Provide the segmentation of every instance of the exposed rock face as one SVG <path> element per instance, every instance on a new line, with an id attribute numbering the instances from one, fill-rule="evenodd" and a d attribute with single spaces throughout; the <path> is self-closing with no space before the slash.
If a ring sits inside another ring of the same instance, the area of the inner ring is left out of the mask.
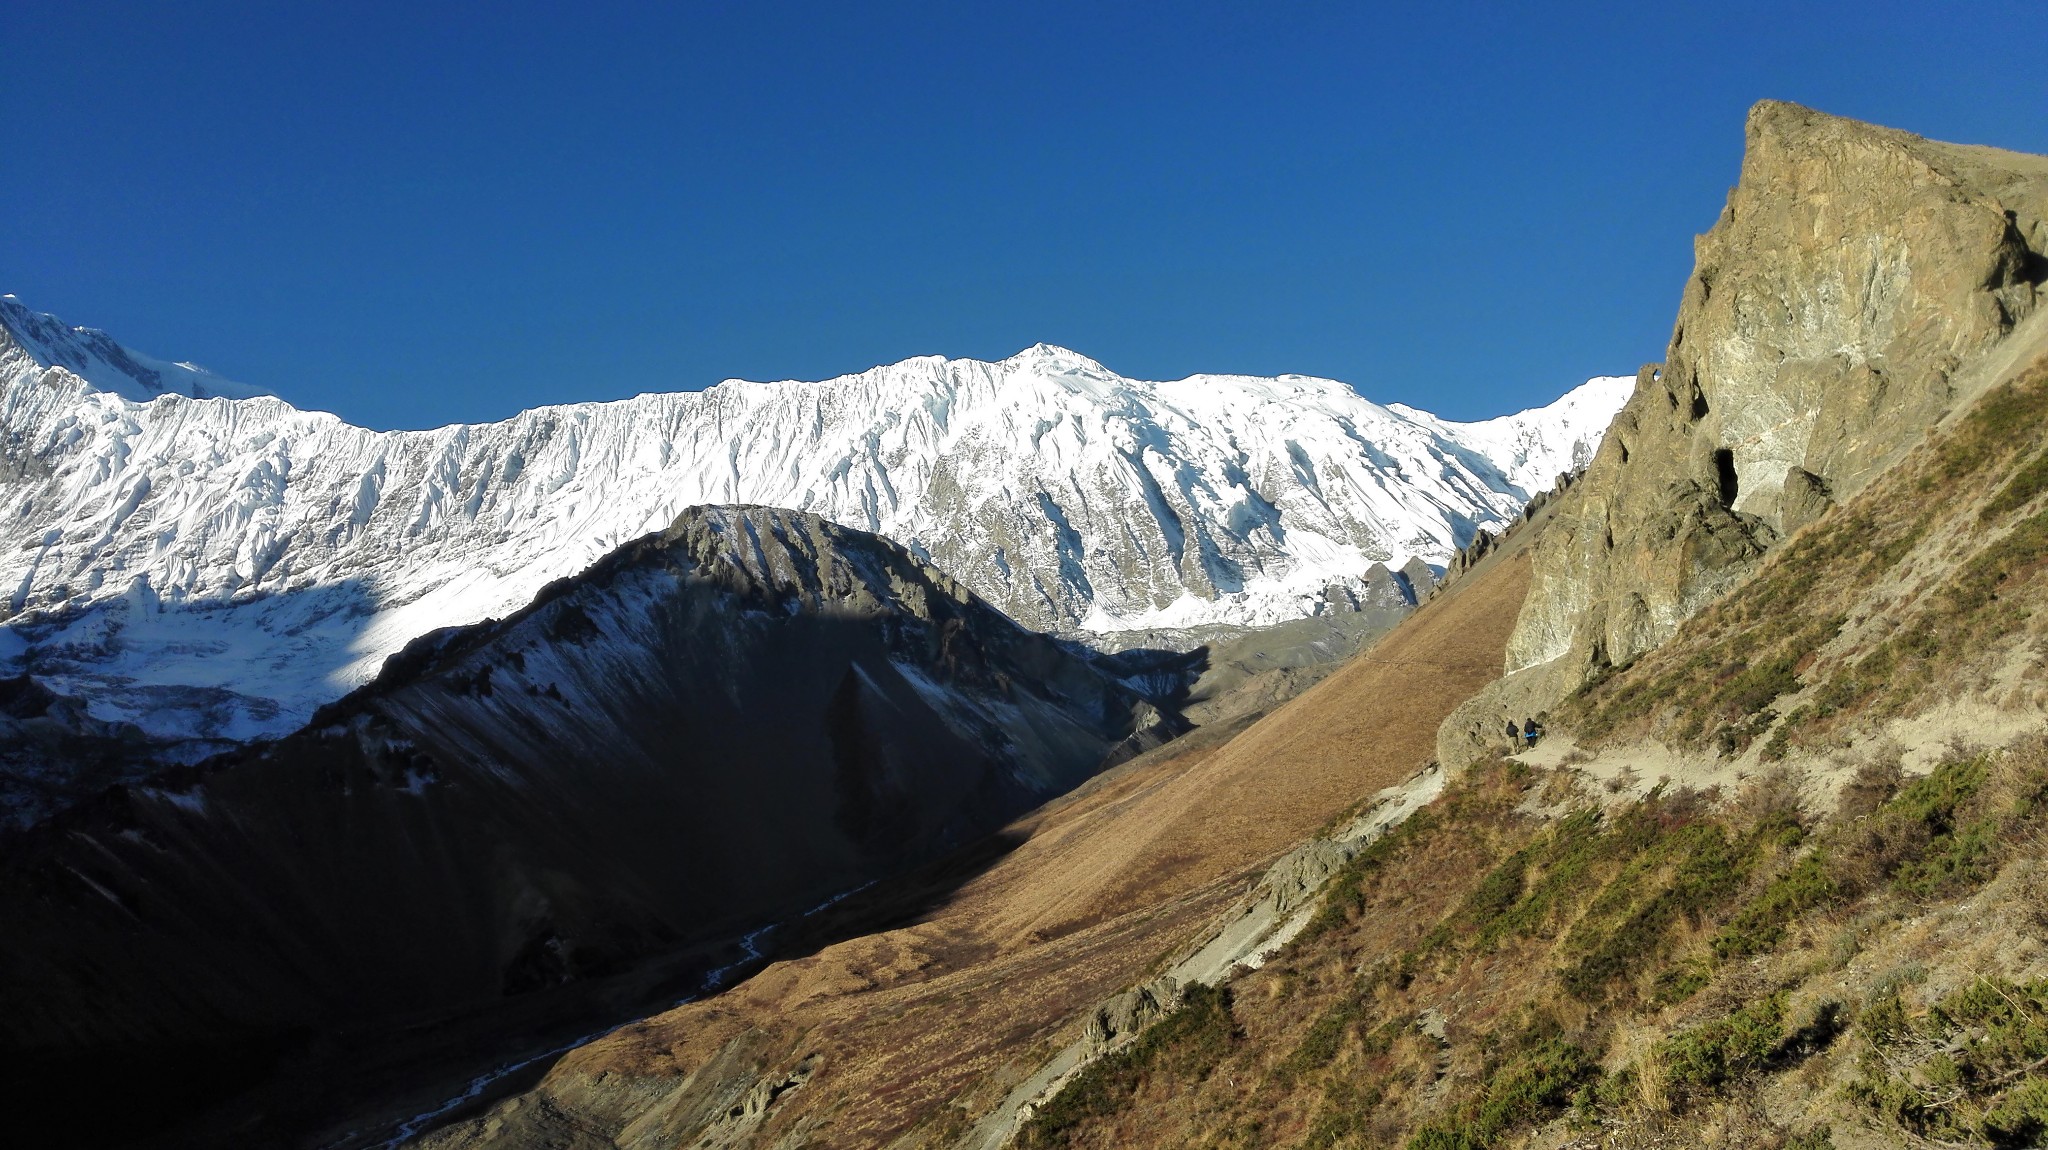
<path id="1" fill-rule="evenodd" d="M 2048 158 L 1933 142 L 1784 103 L 1763 102 L 1751 110 L 1742 175 L 1715 227 L 1700 240 L 1665 363 L 1646 367 L 1587 472 L 1538 546 L 1533 586 L 1507 654 L 1506 671 L 1523 674 L 1523 705 L 1548 705 L 1603 665 L 1626 663 L 1669 636 L 1679 623 L 1748 574 L 1769 547 L 1872 479 L 1972 391 L 1971 368 L 2037 311 L 2048 249 Z"/>
<path id="2" fill-rule="evenodd" d="M 468 1017 L 623 971 L 644 958 L 739 934 L 979 837 L 1092 774 L 1155 715 L 1137 694 L 1075 649 L 1020 627 L 899 546 L 812 516 L 759 508 L 687 511 L 669 530 L 628 545 L 507 620 L 426 635 L 395 656 L 379 677 L 289 738 L 115 791 L 19 835 L 0 870 L 0 1063 L 38 1067 L 57 1087 L 108 1071 L 107 1061 L 147 1048 L 171 1061 L 209 1047 L 261 1050 L 280 1036 Z M 58 705 L 23 685 L 20 711 L 42 713 Z"/>
<path id="3" fill-rule="evenodd" d="M 1432 593 L 1438 584 L 1437 575 L 1428 565 L 1416 559 L 1411 559 L 1398 573 L 1408 586 L 1410 602 L 1418 604 Z"/>

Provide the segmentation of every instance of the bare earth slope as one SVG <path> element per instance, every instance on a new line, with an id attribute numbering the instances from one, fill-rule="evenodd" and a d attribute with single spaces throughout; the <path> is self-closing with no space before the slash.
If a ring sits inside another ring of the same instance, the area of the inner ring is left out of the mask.
<path id="1" fill-rule="evenodd" d="M 1408 777 L 1428 758 L 1441 717 L 1495 673 L 1528 580 L 1525 542 L 1518 537 L 1493 563 L 1436 597 L 1368 652 L 1220 748 L 1172 745 L 1096 781 L 1010 829 L 1018 845 L 940 906 L 897 928 L 839 943 L 806 958 L 776 964 L 728 993 L 649 1020 L 569 1054 L 534 1090 L 429 1140 L 439 1146 L 882 1145 L 948 1144 L 1050 1048 L 1079 1031 L 1081 1011 L 1144 975 L 1156 960 L 1242 893 L 1257 870 L 1359 798 Z"/>

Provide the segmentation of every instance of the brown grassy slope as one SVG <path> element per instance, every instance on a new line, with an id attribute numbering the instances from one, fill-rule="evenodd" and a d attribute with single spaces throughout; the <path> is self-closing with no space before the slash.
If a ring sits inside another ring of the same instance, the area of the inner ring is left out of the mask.
<path id="1" fill-rule="evenodd" d="M 661 1096 L 721 1051 L 772 1078 L 815 1054 L 814 1072 L 800 1088 L 780 1094 L 749 1144 L 767 1145 L 790 1130 L 805 1130 L 812 1146 L 870 1147 L 914 1131 L 912 1145 L 958 1121 L 951 1100 L 984 1109 L 1088 1008 L 1143 976 L 1156 959 L 1240 894 L 1265 865 L 1362 797 L 1408 777 L 1432 754 L 1437 723 L 1500 670 L 1506 637 L 1527 587 L 1526 541 L 1517 540 L 1485 568 L 1447 589 L 1362 656 L 1219 749 L 1166 755 L 1105 777 L 1012 828 L 1026 840 L 917 923 L 835 944 L 810 957 L 775 964 L 726 994 L 653 1018 L 569 1054 L 532 1093 L 436 1139 L 449 1146 L 532 1144 L 548 1137 L 632 1143 L 644 1133 L 695 1140 L 709 1115 L 702 1100 Z"/>
<path id="2" fill-rule="evenodd" d="M 1476 767 L 1334 881 L 1320 921 L 1266 966 L 1235 979 L 1209 1016 L 1163 1026 L 1082 1076 L 1024 1131 L 1023 1150 L 1165 1147 L 1456 1150 L 1649 1149 L 1806 1150 L 1945 1145 L 2037 1147 L 2048 1133 L 2048 903 L 2041 849 L 2048 829 L 2048 739 L 1999 753 L 1961 753 L 1917 783 L 1873 771 L 1863 805 L 1822 824 L 1799 813 L 1790 781 L 1765 775 L 1730 803 L 1678 789 L 1599 810 L 1600 797 L 1571 776 L 1494 761 Z"/>

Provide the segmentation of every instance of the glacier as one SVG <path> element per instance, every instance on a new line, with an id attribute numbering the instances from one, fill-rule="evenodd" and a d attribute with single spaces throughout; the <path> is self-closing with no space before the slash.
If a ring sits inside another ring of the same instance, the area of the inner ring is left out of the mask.
<path id="1" fill-rule="evenodd" d="M 543 588 L 701 504 L 760 504 L 803 511 L 896 540 L 1025 625 L 1108 647 L 1158 630 L 1261 625 L 1317 614 L 1361 592 L 1373 564 L 1442 563 L 1481 529 L 1500 529 L 1559 474 L 1586 462 L 1634 378 L 1596 377 L 1547 406 L 1472 424 L 1369 401 L 1341 382 L 1303 376 L 1199 375 L 1165 383 L 1124 378 L 1082 354 L 1043 343 L 998 362 L 923 356 L 824 381 L 723 382 L 705 389 L 536 408 L 503 421 L 416 431 L 372 431 L 199 369 L 134 353 L 97 330 L 71 327 L 8 296 L 0 305 L 0 666 L 89 701 L 94 715 L 195 747 L 284 733 L 377 672 L 386 657 L 422 633 L 511 613 Z"/>

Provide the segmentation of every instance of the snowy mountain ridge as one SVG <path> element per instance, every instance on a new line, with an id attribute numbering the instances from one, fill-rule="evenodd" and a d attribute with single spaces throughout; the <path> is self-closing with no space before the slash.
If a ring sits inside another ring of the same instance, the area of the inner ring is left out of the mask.
<path id="1" fill-rule="evenodd" d="M 11 664 L 158 734 L 237 738 L 280 732 L 374 674 L 386 656 L 427 630 L 503 615 L 627 541 L 667 527 L 687 506 L 744 503 L 798 509 L 897 540 L 1028 626 L 1084 637 L 1143 628 L 1262 624 L 1315 613 L 1358 593 L 1374 563 L 1442 562 L 1478 529 L 1503 524 L 1558 473 L 1586 460 L 1633 381 L 1596 378 L 1549 407 L 1465 425 L 1366 401 L 1342 383 L 1306 377 L 1196 376 L 1168 383 L 1125 379 L 1079 353 L 1041 344 L 997 363 L 924 356 L 821 382 L 721 383 L 709 389 L 532 409 L 499 423 L 386 433 L 353 426 L 193 368 L 141 357 L 102 335 L 29 312 L 10 296 L 0 311 L 0 566 Z"/>
<path id="2" fill-rule="evenodd" d="M 262 389 L 228 380 L 199 365 L 187 362 L 168 363 L 123 347 L 98 329 L 68 326 L 55 316 L 30 310 L 11 294 L 0 296 L 0 322 L 19 349 L 43 367 L 62 367 L 90 382 L 96 388 L 135 402 L 147 402 L 162 393 L 200 399 L 212 397 L 244 399 L 266 394 Z"/>

